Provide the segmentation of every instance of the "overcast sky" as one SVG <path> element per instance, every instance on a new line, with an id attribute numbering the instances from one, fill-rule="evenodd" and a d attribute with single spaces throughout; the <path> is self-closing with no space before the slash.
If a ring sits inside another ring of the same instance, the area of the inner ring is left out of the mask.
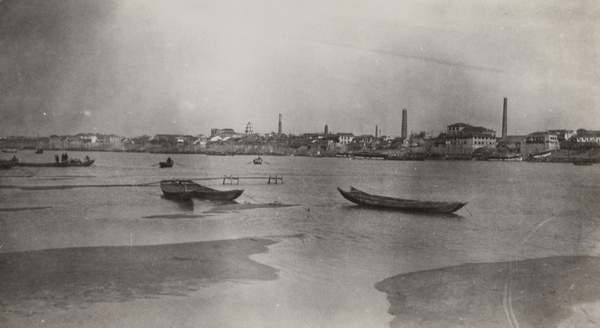
<path id="1" fill-rule="evenodd" d="M 293 1 L 271 0 L 240 1 L 76 0 L 0 0 L 0 135 L 29 135 L 74 134 L 80 132 L 112 133 L 127 136 L 163 133 L 186 134 L 209 134 L 211 128 L 232 128 L 241 133 L 249 121 L 259 133 L 277 132 L 279 113 L 283 115 L 283 133 L 322 132 L 326 123 L 330 131 L 375 134 L 375 125 L 386 135 L 401 135 L 401 109 L 408 109 L 408 131 L 442 132 L 448 125 L 460 122 L 489 128 L 501 133 L 503 98 L 508 98 L 508 133 L 512 135 L 559 128 L 600 130 L 600 1 L 540 1 L 400 0 L 339 1 L 317 0 Z"/>

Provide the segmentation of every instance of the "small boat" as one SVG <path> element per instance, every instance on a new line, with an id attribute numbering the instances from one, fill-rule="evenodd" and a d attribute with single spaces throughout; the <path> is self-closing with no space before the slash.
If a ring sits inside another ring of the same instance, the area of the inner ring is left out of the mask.
<path id="1" fill-rule="evenodd" d="M 174 163 L 173 161 L 169 162 L 168 161 L 166 162 L 159 162 L 159 167 L 162 168 L 169 168 L 173 167 Z"/>
<path id="2" fill-rule="evenodd" d="M 456 202 L 422 201 L 418 200 L 404 199 L 369 194 L 352 187 L 351 187 L 350 191 L 345 191 L 338 187 L 338 190 L 344 198 L 356 204 L 369 207 L 382 208 L 406 211 L 437 213 L 451 213 L 458 210 L 468 203 Z"/>
<path id="3" fill-rule="evenodd" d="M 261 164 L 263 163 L 263 159 L 260 157 L 259 157 L 253 160 L 254 165 L 255 164 Z"/>
<path id="4" fill-rule="evenodd" d="M 590 159 L 582 158 L 576 158 L 573 160 L 573 164 L 575 165 L 588 166 L 593 165 L 593 161 L 590 157 Z"/>
<path id="5" fill-rule="evenodd" d="M 175 199 L 188 200 L 192 198 L 227 201 L 233 200 L 237 198 L 242 194 L 244 190 L 232 190 L 222 191 L 203 186 L 190 180 L 174 179 L 170 180 L 161 180 L 161 189 L 165 197 Z"/>
<path id="6" fill-rule="evenodd" d="M 15 162 L 11 160 L 0 160 L 0 169 L 8 169 L 12 168 L 15 164 Z"/>
<path id="7" fill-rule="evenodd" d="M 69 159 L 65 161 L 53 162 L 42 163 L 28 162 L 17 162 L 14 166 L 31 167 L 78 167 L 76 166 L 82 167 L 86 167 L 92 165 L 95 161 L 94 159 L 90 159 L 82 161 L 78 159 Z"/>
<path id="8" fill-rule="evenodd" d="M 501 155 L 497 156 L 489 156 L 485 157 L 485 160 L 490 161 L 522 161 L 523 159 L 521 155 Z"/>
<path id="9" fill-rule="evenodd" d="M 36 148 L 35 154 L 43 154 L 44 150 L 43 152 L 43 149 L 39 148 L 37 150 Z"/>
<path id="10" fill-rule="evenodd" d="M 17 149 L 2 149 L 2 152 L 7 153 L 17 153 Z"/>

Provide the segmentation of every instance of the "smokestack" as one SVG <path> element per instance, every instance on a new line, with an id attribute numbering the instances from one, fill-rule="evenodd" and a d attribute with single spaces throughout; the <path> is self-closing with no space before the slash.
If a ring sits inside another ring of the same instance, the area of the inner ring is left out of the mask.
<path id="1" fill-rule="evenodd" d="M 401 134 L 402 132 L 402 138 L 407 138 L 407 110 L 405 109 L 403 109 L 402 114 L 402 129 Z"/>
<path id="2" fill-rule="evenodd" d="M 375 134 L 375 138 L 378 138 L 378 127 L 376 124 Z"/>
<path id="3" fill-rule="evenodd" d="M 504 98 L 503 112 L 502 131 L 502 138 L 505 138 L 507 135 L 507 98 Z"/>
<path id="4" fill-rule="evenodd" d="M 278 132 L 278 135 L 281 135 L 282 133 L 282 114 L 279 114 Z"/>

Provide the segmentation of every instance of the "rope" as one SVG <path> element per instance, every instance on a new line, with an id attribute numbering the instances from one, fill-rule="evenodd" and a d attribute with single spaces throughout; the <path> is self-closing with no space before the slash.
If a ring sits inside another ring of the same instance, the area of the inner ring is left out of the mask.
<path id="1" fill-rule="evenodd" d="M 472 218 L 472 215 L 470 211 L 465 207 L 464 208 L 470 215 Z"/>
<path id="2" fill-rule="evenodd" d="M 267 203 L 259 201 L 251 197 L 246 194 L 243 195 L 248 198 L 249 198 L 254 201 L 258 203 L 264 204 L 268 204 Z"/>

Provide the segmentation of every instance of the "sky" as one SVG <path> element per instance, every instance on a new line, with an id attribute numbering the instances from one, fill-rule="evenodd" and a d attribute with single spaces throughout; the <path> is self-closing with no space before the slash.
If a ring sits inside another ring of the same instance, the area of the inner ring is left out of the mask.
<path id="1" fill-rule="evenodd" d="M 249 121 L 257 133 L 277 132 L 280 113 L 284 134 L 322 133 L 326 124 L 332 133 L 375 134 L 376 127 L 384 135 L 401 135 L 402 110 L 407 109 L 409 133 L 424 131 L 437 134 L 453 123 L 466 123 L 502 132 L 503 98 L 508 98 L 508 135 L 521 135 L 551 129 L 577 129 L 600 130 L 600 1 L 533 0 L 529 1 L 421 0 L 301 0 L 297 1 L 267 0 L 243 1 L 159 0 L 0 0 L 0 136 L 14 135 L 37 136 L 95 133 L 135 136 L 161 134 L 209 135 L 212 128 L 231 128 L 242 133 Z"/>

